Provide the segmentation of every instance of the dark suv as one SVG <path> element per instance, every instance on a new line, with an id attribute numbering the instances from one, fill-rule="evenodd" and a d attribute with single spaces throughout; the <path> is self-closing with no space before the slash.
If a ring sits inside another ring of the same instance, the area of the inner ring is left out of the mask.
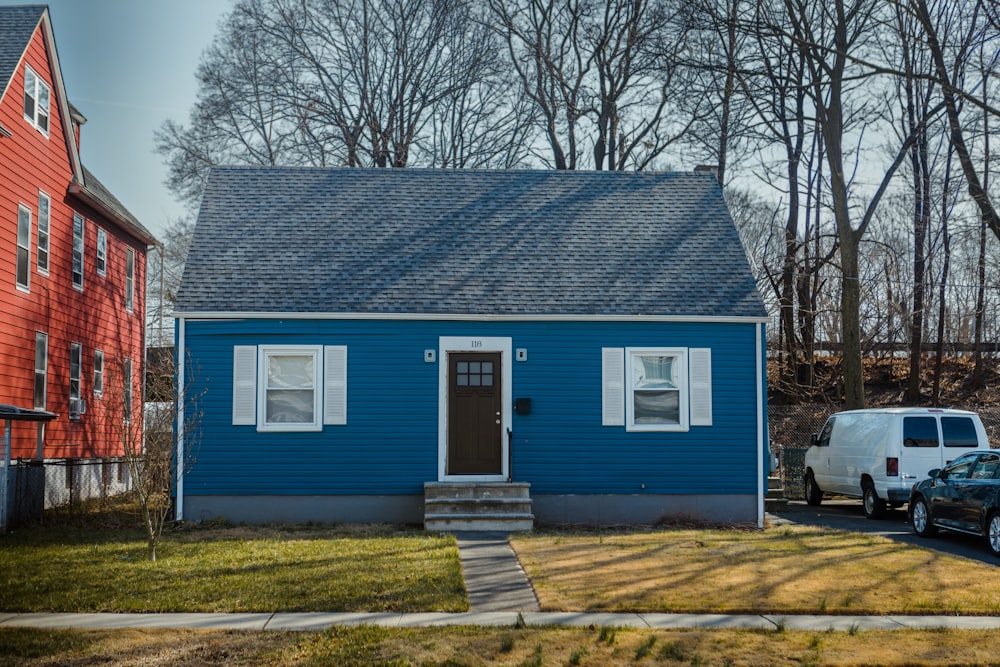
<path id="1" fill-rule="evenodd" d="M 965 454 L 957 458 L 944 468 L 930 470 L 928 478 L 915 484 L 911 493 L 908 512 L 913 531 L 920 536 L 932 536 L 941 528 L 982 536 L 993 554 L 1000 557 L 1000 453 L 988 449 Z"/>

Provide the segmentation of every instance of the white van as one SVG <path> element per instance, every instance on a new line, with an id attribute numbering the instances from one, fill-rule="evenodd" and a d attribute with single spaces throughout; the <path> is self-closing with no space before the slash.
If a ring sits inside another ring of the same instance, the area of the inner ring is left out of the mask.
<path id="1" fill-rule="evenodd" d="M 951 460 L 968 451 L 989 448 L 988 438 L 979 416 L 975 412 L 930 408 L 888 408 L 847 411 L 830 416 L 819 434 L 814 436 L 805 456 L 805 495 L 809 505 L 820 505 L 824 494 L 862 498 L 867 518 L 881 518 L 887 505 L 897 507 L 907 502 L 913 484 L 926 477 L 931 469 L 945 467 Z"/>

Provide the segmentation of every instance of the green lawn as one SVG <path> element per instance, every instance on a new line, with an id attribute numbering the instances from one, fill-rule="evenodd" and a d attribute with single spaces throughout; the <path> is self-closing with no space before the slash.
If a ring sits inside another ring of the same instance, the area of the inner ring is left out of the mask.
<path id="1" fill-rule="evenodd" d="M 199 528 L 170 533 L 160 545 L 157 563 L 147 561 L 144 536 L 140 531 L 58 527 L 17 531 L 0 539 L 0 611 L 109 612 L 434 611 L 466 611 L 468 607 L 456 543 L 452 536 L 425 533 L 419 530 L 378 527 L 267 527 Z"/>

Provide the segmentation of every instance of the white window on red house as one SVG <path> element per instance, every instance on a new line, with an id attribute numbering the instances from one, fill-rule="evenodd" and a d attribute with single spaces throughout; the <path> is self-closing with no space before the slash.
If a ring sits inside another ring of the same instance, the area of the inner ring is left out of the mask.
<path id="1" fill-rule="evenodd" d="M 95 349 L 94 354 L 94 369 L 93 392 L 95 396 L 100 397 L 103 393 L 104 363 L 104 354 L 102 350 Z"/>
<path id="2" fill-rule="evenodd" d="M 48 275 L 50 266 L 50 258 L 49 254 L 50 244 L 50 199 L 49 195 L 39 190 L 38 207 L 37 234 L 37 268 L 38 272 L 44 275 Z"/>
<path id="3" fill-rule="evenodd" d="M 106 276 L 107 262 L 107 233 L 102 229 L 98 228 L 97 233 L 96 262 L 96 271 L 99 276 Z"/>
<path id="4" fill-rule="evenodd" d="M 130 358 L 125 358 L 123 362 L 123 403 L 122 403 L 124 418 L 125 423 L 131 422 L 132 403 L 133 395 L 133 384 L 132 361 Z"/>
<path id="5" fill-rule="evenodd" d="M 50 105 L 50 87 L 30 67 L 25 66 L 24 115 L 25 119 L 40 131 L 47 136 L 49 131 Z"/>
<path id="6" fill-rule="evenodd" d="M 126 273 L 125 296 L 125 307 L 128 312 L 134 312 L 135 272 L 135 251 L 131 248 L 126 248 Z"/>
<path id="7" fill-rule="evenodd" d="M 22 204 L 18 208 L 17 244 L 16 257 L 16 286 L 23 291 L 28 291 L 30 287 L 30 249 L 31 227 L 31 210 Z"/>
<path id="8" fill-rule="evenodd" d="M 84 218 L 78 214 L 74 214 L 73 222 L 72 269 L 72 283 L 75 288 L 81 290 L 83 289 L 84 270 Z"/>
<path id="9" fill-rule="evenodd" d="M 81 376 L 82 346 L 80 343 L 72 342 L 70 348 L 69 390 L 70 406 L 70 412 L 79 412 L 79 410 L 73 410 L 74 406 L 79 403 L 81 396 Z"/>
<path id="10" fill-rule="evenodd" d="M 48 336 L 42 332 L 36 332 L 35 362 L 34 379 L 34 399 L 33 404 L 34 409 L 41 410 L 46 409 L 47 394 Z"/>

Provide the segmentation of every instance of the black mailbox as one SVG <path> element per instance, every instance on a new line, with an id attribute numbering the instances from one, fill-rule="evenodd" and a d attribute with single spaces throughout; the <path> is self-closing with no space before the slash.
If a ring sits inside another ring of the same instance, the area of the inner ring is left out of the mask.
<path id="1" fill-rule="evenodd" d="M 531 398 L 519 398 L 514 400 L 514 412 L 519 415 L 531 415 Z"/>

